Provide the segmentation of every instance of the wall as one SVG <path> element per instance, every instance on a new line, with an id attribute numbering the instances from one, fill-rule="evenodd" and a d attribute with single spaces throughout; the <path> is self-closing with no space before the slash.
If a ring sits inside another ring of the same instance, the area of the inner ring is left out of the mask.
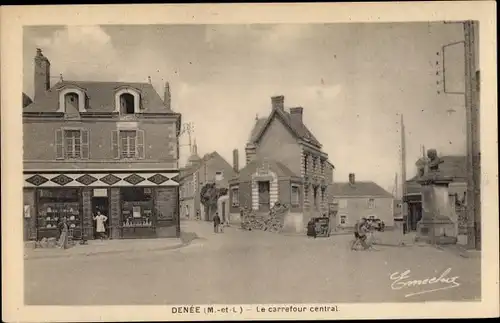
<path id="1" fill-rule="evenodd" d="M 24 155 L 23 159 L 27 161 L 51 161 L 62 165 L 66 164 L 77 165 L 79 162 L 72 161 L 56 160 L 55 145 L 55 130 L 62 127 L 81 127 L 89 130 L 89 160 L 83 160 L 84 163 L 94 162 L 102 164 L 102 163 L 110 165 L 126 162 L 114 159 L 112 148 L 112 131 L 117 129 L 117 125 L 116 120 L 109 120 L 104 119 L 100 120 L 68 121 L 61 120 L 53 121 L 36 120 L 32 118 L 25 118 L 23 126 L 24 142 L 23 140 Z M 145 143 L 145 159 L 139 159 L 136 163 L 155 162 L 177 162 L 177 150 L 176 127 L 175 120 L 171 119 L 164 119 L 159 122 L 159 120 L 144 120 L 138 121 L 138 128 L 144 130 Z M 130 160 L 125 163 L 130 165 Z M 153 169 L 159 165 L 152 166 Z"/>
<path id="2" fill-rule="evenodd" d="M 217 171 L 223 171 L 223 179 L 217 183 L 218 187 L 223 187 L 228 188 L 229 186 L 228 182 L 235 174 L 233 169 L 231 165 L 221 157 L 216 154 L 211 158 L 205 161 L 201 166 L 197 172 L 198 174 L 198 182 L 204 184 L 208 182 L 215 182 L 215 176 Z"/>
<path id="3" fill-rule="evenodd" d="M 23 219 L 23 237 L 24 241 L 32 240 L 36 240 L 37 235 L 36 230 L 36 221 L 37 213 L 35 199 L 35 189 L 31 189 L 25 188 L 23 191 L 23 207 L 28 205 L 30 209 L 29 211 L 30 217 L 25 219 L 24 213 L 24 209 L 21 215 Z"/>
<path id="4" fill-rule="evenodd" d="M 301 173 L 301 149 L 296 139 L 280 119 L 275 118 L 268 127 L 261 138 L 258 144 L 257 153 L 258 158 L 262 158 L 264 157 L 282 162 L 285 165 L 293 172 L 298 175 Z"/>
<path id="5" fill-rule="evenodd" d="M 352 227 L 362 216 L 367 218 L 371 215 L 374 215 L 383 221 L 387 227 L 391 227 L 394 225 L 393 206 L 393 198 L 375 198 L 375 207 L 371 209 L 368 206 L 368 197 L 364 198 L 338 198 L 339 201 L 343 199 L 347 200 L 347 207 L 342 209 L 342 203 L 339 203 L 339 210 L 337 216 L 337 224 L 340 224 L 340 219 L 342 215 L 347 215 L 347 223 L 344 227 Z"/>
<path id="6" fill-rule="evenodd" d="M 232 202 L 231 204 L 231 208 L 230 210 L 231 214 L 238 214 L 238 216 L 240 212 L 240 208 L 242 208 L 246 206 L 250 210 L 252 206 L 252 185 L 251 181 L 247 181 L 249 182 L 242 182 L 238 184 L 240 185 L 235 185 L 233 186 L 238 186 L 239 190 L 239 206 L 232 206 Z M 230 197 L 230 201 L 232 201 L 232 192 L 233 191 L 229 190 Z"/>

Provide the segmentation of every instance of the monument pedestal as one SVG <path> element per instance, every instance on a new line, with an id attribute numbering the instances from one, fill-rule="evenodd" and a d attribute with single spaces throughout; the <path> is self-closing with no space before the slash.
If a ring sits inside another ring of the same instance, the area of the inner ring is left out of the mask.
<path id="1" fill-rule="evenodd" d="M 440 174 L 436 172 L 423 177 L 417 181 L 421 184 L 422 192 L 422 218 L 417 225 L 417 234 L 416 241 L 423 241 L 432 244 L 456 244 L 458 234 L 454 220 L 452 207 L 450 203 L 448 186 L 452 179 L 438 175 Z"/>

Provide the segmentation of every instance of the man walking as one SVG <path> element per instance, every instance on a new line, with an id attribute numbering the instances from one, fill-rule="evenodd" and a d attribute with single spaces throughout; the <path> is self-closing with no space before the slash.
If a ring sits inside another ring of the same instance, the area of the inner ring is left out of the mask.
<path id="1" fill-rule="evenodd" d="M 219 228 L 221 221 L 220 216 L 219 218 L 218 212 L 216 212 L 214 218 L 213 217 L 214 227 L 214 232 L 217 233 L 219 232 Z"/>

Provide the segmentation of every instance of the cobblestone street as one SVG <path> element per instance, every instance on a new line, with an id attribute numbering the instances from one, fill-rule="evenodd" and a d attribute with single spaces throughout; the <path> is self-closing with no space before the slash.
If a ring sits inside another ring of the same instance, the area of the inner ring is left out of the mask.
<path id="1" fill-rule="evenodd" d="M 480 258 L 470 259 L 428 246 L 414 246 L 400 247 L 378 246 L 378 251 L 354 252 L 349 250 L 350 235 L 341 235 L 328 238 L 310 239 L 304 236 L 288 236 L 254 231 L 250 232 L 231 227 L 220 234 L 215 234 L 210 223 L 200 222 L 184 222 L 181 227 L 186 234 L 195 234 L 200 237 L 184 248 L 172 250 L 133 251 L 129 253 L 109 254 L 63 258 L 25 259 L 25 301 L 27 305 L 142 305 L 222 303 L 292 303 L 379 302 L 400 302 L 450 300 L 480 300 Z M 391 274 L 411 270 L 405 281 L 438 277 L 449 268 L 446 277 L 458 276 L 456 281 L 460 286 L 449 288 L 453 283 L 439 283 L 395 289 L 391 288 Z M 447 289 L 406 297 L 405 295 L 447 287 Z"/>

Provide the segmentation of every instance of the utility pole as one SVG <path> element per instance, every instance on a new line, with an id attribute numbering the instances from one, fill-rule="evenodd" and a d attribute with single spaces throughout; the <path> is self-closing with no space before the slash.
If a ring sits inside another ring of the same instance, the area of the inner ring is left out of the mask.
<path id="1" fill-rule="evenodd" d="M 477 22 L 469 21 L 463 23 L 464 30 L 465 48 L 465 97 L 466 119 L 467 149 L 466 167 L 467 175 L 467 201 L 466 205 L 467 219 L 467 248 L 481 250 L 481 220 L 480 189 L 480 162 L 479 107 L 479 90 L 478 81 L 479 72 L 476 63 L 476 52 Z"/>

